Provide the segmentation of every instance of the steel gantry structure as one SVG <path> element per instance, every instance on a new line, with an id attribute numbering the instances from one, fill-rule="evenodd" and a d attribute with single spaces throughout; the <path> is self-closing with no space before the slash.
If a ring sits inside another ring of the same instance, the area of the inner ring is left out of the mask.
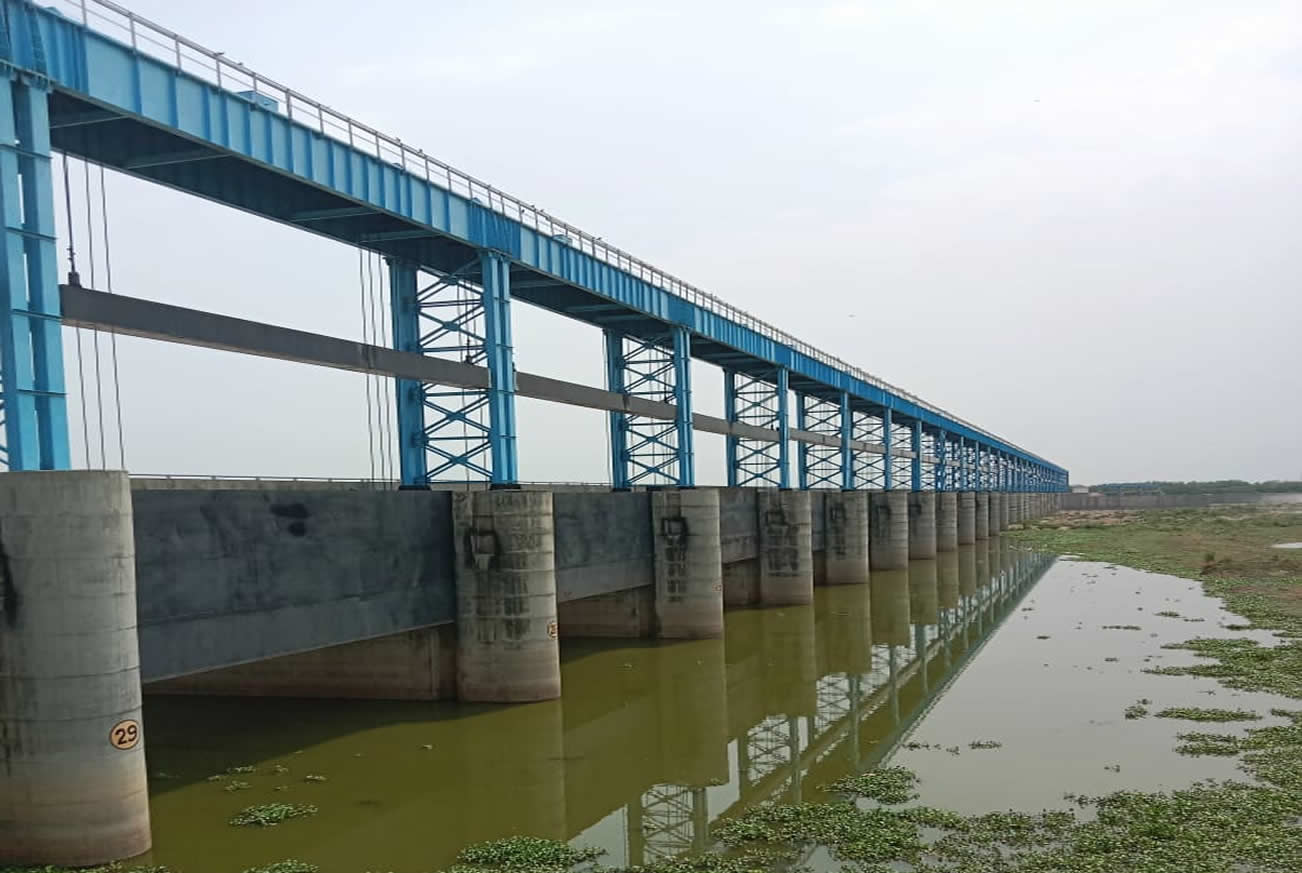
<path id="1" fill-rule="evenodd" d="M 518 481 L 515 395 L 534 396 L 607 410 L 610 418 L 612 482 L 618 487 L 694 484 L 693 429 L 726 436 L 729 484 L 789 487 L 791 443 L 795 443 L 798 487 L 1065 490 L 1068 471 L 825 352 L 519 199 L 106 0 L 60 0 L 50 7 L 23 0 L 0 0 L 0 56 L 8 78 L 0 93 L 0 189 L 4 210 L 4 305 L 0 312 L 0 462 L 15 470 L 64 468 L 70 465 L 60 332 L 63 313 L 56 269 L 50 151 L 58 151 L 377 253 L 388 259 L 395 365 L 368 346 L 354 363 L 141 329 L 141 334 L 395 376 L 400 473 L 407 486 L 469 477 L 505 486 Z M 605 392 L 517 374 L 510 314 L 517 299 L 587 323 L 603 330 L 607 383 Z M 725 373 L 725 418 L 692 412 L 691 361 L 714 363 Z M 411 355 L 448 364 L 436 372 L 411 363 Z"/>

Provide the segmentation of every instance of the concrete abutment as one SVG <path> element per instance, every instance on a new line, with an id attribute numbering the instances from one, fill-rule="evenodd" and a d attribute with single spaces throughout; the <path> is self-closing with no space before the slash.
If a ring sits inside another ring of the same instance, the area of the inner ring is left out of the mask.
<path id="1" fill-rule="evenodd" d="M 907 569 L 909 557 L 909 520 L 908 493 L 903 491 L 875 491 L 869 493 L 870 507 L 870 562 L 872 570 L 900 570 Z"/>
<path id="2" fill-rule="evenodd" d="M 813 598 L 813 569 L 811 499 L 809 491 L 789 491 L 763 490 L 757 494 L 757 506 L 759 533 L 759 589 L 760 603 L 767 606 L 798 605 L 811 603 Z"/>

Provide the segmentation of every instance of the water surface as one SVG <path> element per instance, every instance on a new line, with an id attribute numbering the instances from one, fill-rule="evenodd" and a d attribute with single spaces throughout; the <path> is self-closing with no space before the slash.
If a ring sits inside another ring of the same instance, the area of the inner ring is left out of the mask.
<path id="1" fill-rule="evenodd" d="M 724 640 L 663 644 L 647 641 L 567 641 L 562 649 L 563 700 L 520 706 L 151 697 L 146 704 L 155 846 L 150 859 L 192 873 L 227 873 L 291 857 L 319 864 L 325 872 L 428 871 L 447 865 L 467 843 L 524 832 L 606 849 L 608 864 L 637 864 L 706 847 L 710 823 L 760 802 L 824 798 L 819 786 L 892 757 L 920 773 L 924 801 L 968 811 L 1063 806 L 1062 793 L 1183 785 L 1205 776 L 1234 776 L 1233 761 L 1182 758 L 1170 751 L 1174 732 L 1196 728 L 1164 719 L 1124 720 L 1122 710 L 1142 696 L 1156 705 L 1280 706 L 1267 695 L 1233 694 L 1206 680 L 1145 675 L 1144 666 L 1191 661 L 1189 653 L 1161 649 L 1162 643 L 1210 633 L 1233 620 L 1191 582 L 1020 551 L 999 539 L 911 565 L 909 571 L 873 573 L 870 584 L 818 588 L 812 607 L 729 611 Z M 320 814 L 266 829 L 231 828 L 226 819 L 246 805 L 271 802 L 314 803 Z M 243 764 L 257 770 L 210 783 L 206 777 Z M 972 750 L 970 741 L 1001 741 L 999 749 Z M 1107 624 L 1139 624 L 1141 631 L 1103 630 Z M 234 779 L 249 783 L 247 790 L 226 791 Z M 941 749 L 903 749 L 905 740 Z"/>

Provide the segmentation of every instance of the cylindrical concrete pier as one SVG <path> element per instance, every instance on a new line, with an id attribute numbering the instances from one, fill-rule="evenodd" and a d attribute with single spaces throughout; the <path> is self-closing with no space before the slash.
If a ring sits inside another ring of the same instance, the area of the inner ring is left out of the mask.
<path id="1" fill-rule="evenodd" d="M 128 858 L 149 850 L 151 842 L 142 720 L 135 582 L 135 554 L 130 487 L 126 473 L 91 471 L 0 473 L 0 864 L 86 866 Z"/>
<path id="2" fill-rule="evenodd" d="M 908 493 L 909 539 L 909 558 L 914 560 L 935 558 L 937 546 L 935 492 L 918 491 Z"/>
<path id="3" fill-rule="evenodd" d="M 1020 502 L 1021 495 L 1011 492 L 1005 495 L 1006 499 L 1005 504 L 1005 520 L 1007 525 L 1017 524 L 1021 521 Z"/>
<path id="4" fill-rule="evenodd" d="M 975 540 L 975 515 L 976 497 L 975 492 L 965 491 L 958 494 L 958 505 L 957 538 L 960 546 L 973 544 Z"/>
<path id="5" fill-rule="evenodd" d="M 870 491 L 870 562 L 872 570 L 907 569 L 909 557 L 909 526 L 908 493 L 904 491 Z"/>
<path id="6" fill-rule="evenodd" d="M 825 547 L 826 583 L 830 585 L 866 583 L 869 571 L 869 522 L 868 493 L 861 491 L 828 492 L 825 499 Z"/>
<path id="7" fill-rule="evenodd" d="M 975 492 L 975 528 L 974 535 L 976 540 L 983 540 L 989 537 L 989 492 Z"/>
<path id="8" fill-rule="evenodd" d="M 656 631 L 659 637 L 685 639 L 723 637 L 723 587 L 720 530 L 719 495 L 715 489 L 687 489 L 652 492 L 651 498 L 654 563 Z"/>
<path id="9" fill-rule="evenodd" d="M 789 491 L 765 490 L 757 494 L 760 562 L 760 604 L 777 606 L 809 604 L 813 598 L 813 571 L 811 497 L 808 491 Z"/>
<path id="10" fill-rule="evenodd" d="M 936 546 L 938 552 L 950 552 L 956 550 L 958 543 L 958 493 L 951 491 L 944 491 L 936 493 Z"/>
<path id="11" fill-rule="evenodd" d="M 458 645 L 457 698 L 474 702 L 521 702 L 551 699 L 561 695 L 554 557 L 552 494 L 542 491 L 492 490 L 453 493 L 453 516 L 456 568 Z"/>

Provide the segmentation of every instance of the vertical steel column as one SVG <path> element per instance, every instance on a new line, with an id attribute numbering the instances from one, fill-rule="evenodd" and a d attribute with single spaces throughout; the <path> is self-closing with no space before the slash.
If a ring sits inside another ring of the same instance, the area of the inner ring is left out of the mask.
<path id="1" fill-rule="evenodd" d="M 513 357 L 510 308 L 510 263 L 502 254 L 490 250 L 480 252 L 481 277 L 484 303 L 486 361 L 490 378 L 489 396 L 490 450 L 492 465 L 491 483 L 496 485 L 513 484 L 518 481 L 517 439 L 515 409 L 515 367 Z"/>
<path id="2" fill-rule="evenodd" d="M 890 408 L 885 408 L 882 413 L 883 431 L 883 442 L 885 447 L 883 481 L 883 490 L 893 490 L 893 452 L 892 448 L 893 436 L 892 414 Z"/>
<path id="3" fill-rule="evenodd" d="M 981 444 L 974 441 L 975 461 L 974 465 L 975 469 L 974 473 L 975 477 L 974 490 L 980 491 L 985 490 L 988 485 L 983 465 L 984 461 L 982 455 Z"/>
<path id="4" fill-rule="evenodd" d="M 911 437 L 911 449 L 913 456 L 911 463 L 911 491 L 922 491 L 922 424 L 920 420 L 915 419 L 912 426 Z"/>
<path id="5" fill-rule="evenodd" d="M 778 399 L 779 462 L 779 474 L 780 482 L 779 487 L 785 489 L 790 488 L 790 460 L 789 456 L 790 440 L 789 417 L 789 370 L 785 367 L 780 367 L 778 371 L 778 383 L 777 387 Z"/>
<path id="6" fill-rule="evenodd" d="M 846 490 L 854 490 L 854 469 L 852 448 L 853 426 L 853 415 L 848 392 L 842 391 L 841 396 L 840 410 L 841 444 L 840 448 L 841 456 L 841 489 Z"/>
<path id="7" fill-rule="evenodd" d="M 620 412 L 608 411 L 608 424 L 610 443 L 610 465 L 613 489 L 629 489 L 628 437 L 627 414 Z M 624 343 L 622 334 L 608 328 L 602 331 L 605 345 L 606 383 L 607 389 L 621 394 L 626 393 Z M 729 380 L 725 379 L 725 386 L 729 386 Z"/>
<path id="8" fill-rule="evenodd" d="M 61 335 L 61 311 L 58 285 L 47 89 L 42 85 L 10 70 L 0 87 L 0 206 L 3 210 L 3 244 L 0 249 L 0 289 L 3 293 L 0 319 L 0 465 L 12 471 L 70 469 L 70 455 Z"/>
<path id="9" fill-rule="evenodd" d="M 422 384 L 417 380 L 395 378 L 396 411 L 401 485 L 427 485 L 426 440 L 424 413 L 424 398 Z M 417 268 L 413 263 L 390 257 L 387 261 L 389 268 L 393 345 L 396 350 L 418 354 L 422 353 L 420 337 L 420 310 L 417 294 Z"/>
<path id="10" fill-rule="evenodd" d="M 808 443 L 801 441 L 797 448 L 797 487 L 801 490 L 809 490 L 809 462 L 810 447 Z M 803 431 L 807 430 L 808 425 L 807 398 L 805 394 L 797 392 L 797 429 Z"/>
<path id="11" fill-rule="evenodd" d="M 965 438 L 961 436 L 957 438 L 957 448 L 959 460 L 959 490 L 965 491 L 970 490 L 970 481 L 968 467 L 968 454 Z"/>
<path id="12" fill-rule="evenodd" d="M 675 424 L 677 431 L 677 462 L 678 486 L 683 487 L 694 487 L 694 445 L 691 394 L 691 345 L 690 334 L 686 327 L 676 325 L 673 329 L 674 381 L 674 391 L 676 410 Z"/>
<path id="13" fill-rule="evenodd" d="M 944 429 L 938 431 L 937 448 L 937 462 L 935 470 L 935 483 L 934 487 L 936 491 L 952 490 L 949 480 L 948 459 L 948 434 Z"/>

